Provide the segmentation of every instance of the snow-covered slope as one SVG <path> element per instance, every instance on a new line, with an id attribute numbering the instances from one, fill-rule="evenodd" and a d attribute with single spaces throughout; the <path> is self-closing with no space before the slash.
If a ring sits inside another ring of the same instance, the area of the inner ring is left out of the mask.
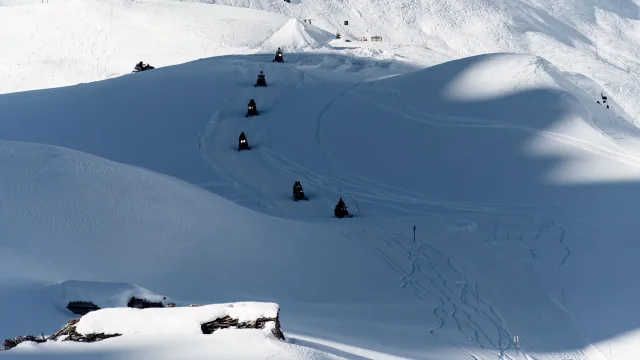
<path id="1" fill-rule="evenodd" d="M 385 0 L 293 0 L 289 3 L 282 1 L 248 0 L 194 0 L 198 2 L 236 6 L 264 10 L 300 19 L 311 19 L 312 24 L 333 33 L 338 32 L 353 40 L 358 37 L 382 36 L 383 42 L 360 42 L 355 45 L 399 54 L 418 62 L 429 65 L 460 58 L 487 53 L 500 52 L 531 53 L 544 58 L 564 71 L 578 73 L 590 77 L 607 93 L 619 101 L 627 119 L 635 124 L 640 118 L 640 106 L 636 100 L 640 83 L 636 74 L 640 67 L 640 3 L 636 0 L 605 1 L 589 0 L 580 1 L 566 0 Z M 337 41 L 336 46 L 352 46 L 356 44 Z M 361 54 L 373 55 L 366 51 Z"/>
<path id="2" fill-rule="evenodd" d="M 267 301 L 281 304 L 283 331 L 292 342 L 347 358 L 486 359 L 635 359 L 638 317 L 635 302 L 640 293 L 628 283 L 629 274 L 637 273 L 635 223 L 638 170 L 637 89 L 637 2 L 573 2 L 441 1 L 392 3 L 247 1 L 224 3 L 286 14 L 186 2 L 101 0 L 40 2 L 0 0 L 0 56 L 0 93 L 87 82 L 128 73 L 136 61 L 148 61 L 160 69 L 69 87 L 0 95 L 0 271 L 0 337 L 55 330 L 70 315 L 63 303 L 78 295 L 113 307 L 132 294 L 161 294 L 182 303 Z M 96 343 L 87 357 L 113 356 L 125 350 L 147 358 L 172 358 L 182 338 L 154 351 L 154 338 L 125 340 L 116 347 Z M 222 333 L 212 342 L 243 358 L 272 356 L 261 333 L 245 334 L 257 353 L 242 352 Z M 295 18 L 311 18 L 314 25 L 352 35 L 383 35 L 383 43 L 329 42 L 329 34 Z M 336 220 L 330 211 L 341 194 L 356 218 Z M 300 179 L 310 201 L 291 202 L 291 184 Z M 238 153 L 235 148 L 239 132 L 245 131 L 253 151 Z M 254 97 L 261 116 L 245 119 L 246 102 Z M 285 64 L 270 62 L 276 45 L 287 49 Z M 265 71 L 269 88 L 252 87 L 259 70 Z M 442 64 L 418 71 L 394 53 L 421 64 Z M 444 61 L 490 51 L 531 52 L 535 55 L 501 53 Z M 211 353 L 204 343 L 192 343 L 193 355 Z M 301 348 L 283 358 L 306 358 L 313 351 Z M 65 358 L 64 348 L 50 348 L 41 354 Z M 242 53 L 169 66 L 204 56 Z M 520 337 L 520 355 L 515 355 L 513 336 Z M 595 103 L 604 92 L 609 109 Z M 68 279 L 111 283 L 72 282 L 56 283 Z M 350 19 L 351 33 L 339 25 Z"/>
<path id="3" fill-rule="evenodd" d="M 392 63 L 304 53 L 288 55 L 286 64 L 271 63 L 271 54 L 221 57 L 73 87 L 2 95 L 2 139 L 59 145 L 160 172 L 208 189 L 212 194 L 175 179 L 81 154 L 41 146 L 7 143 L 0 182 L 5 204 L 2 224 L 10 253 L 26 255 L 37 265 L 27 277 L 37 282 L 70 279 L 129 282 L 187 302 L 276 301 L 281 305 L 283 330 L 293 341 L 346 357 L 382 358 L 396 356 L 442 359 L 514 357 L 513 335 L 521 337 L 520 349 L 536 359 L 559 359 L 565 354 L 581 359 L 600 359 L 591 344 L 632 329 L 635 317 L 628 314 L 625 322 L 607 320 L 633 309 L 633 295 L 609 309 L 603 296 L 625 290 L 627 285 L 609 279 L 638 270 L 628 250 L 633 219 L 633 180 L 638 176 L 635 154 L 628 150 L 637 134 L 612 111 L 599 105 L 566 74 L 539 58 L 527 55 L 497 54 L 464 59 L 397 77 L 385 77 L 403 69 Z M 331 209 L 340 193 L 357 217 L 352 220 L 332 220 Z M 311 201 L 294 203 L 289 192 L 294 180 L 301 180 Z M 239 131 L 244 130 L 254 150 L 238 153 L 235 148 Z M 255 97 L 261 116 L 244 118 L 246 100 Z M 269 88 L 253 88 L 254 75 L 264 68 Z M 604 264 L 617 264 L 604 278 L 592 264 L 595 257 Z M 15 336 L 16 326 L 2 327 L 4 336 Z M 143 103 L 134 99 L 143 88 L 149 94 Z M 594 165 L 607 166 L 607 177 Z M 412 225 L 418 225 L 414 243 Z M 591 89 L 598 86 L 582 79 Z"/>
<path id="4" fill-rule="evenodd" d="M 68 85 L 99 80 L 130 73 L 139 60 L 157 66 L 166 66 L 215 55 L 251 52 L 287 23 L 288 17 L 267 12 L 224 6 L 214 6 L 191 3 L 173 4 L 169 2 L 114 0 L 103 1 L 89 0 L 56 0 L 43 4 L 39 1 L 0 1 L 0 71 L 0 93 L 4 93 Z"/>

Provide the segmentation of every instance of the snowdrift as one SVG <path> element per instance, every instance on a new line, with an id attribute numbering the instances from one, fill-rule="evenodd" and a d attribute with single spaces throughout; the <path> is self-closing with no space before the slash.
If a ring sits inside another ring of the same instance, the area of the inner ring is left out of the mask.
<path id="1" fill-rule="evenodd" d="M 531 204 L 560 218 L 580 214 L 595 220 L 602 216 L 601 211 L 586 205 L 597 198 L 598 204 L 611 210 L 610 221 L 628 218 L 629 201 L 623 193 L 610 188 L 604 193 L 590 189 L 568 186 L 572 184 L 633 181 L 640 179 L 640 159 L 631 152 L 624 151 L 614 134 L 626 134 L 638 138 L 638 130 L 617 118 L 569 81 L 563 74 L 545 60 L 529 55 L 493 54 L 457 60 L 409 74 L 360 85 L 336 99 L 323 114 L 322 137 L 328 139 L 323 148 L 330 154 L 342 154 L 331 159 L 336 176 L 347 171 L 363 179 L 376 179 L 376 182 L 402 189 L 406 195 L 406 203 L 397 198 L 388 200 L 383 206 L 394 204 L 412 213 L 417 203 L 423 203 L 426 212 L 432 202 L 482 205 L 492 209 L 516 210 L 520 204 L 525 208 Z M 381 196 L 378 192 L 363 191 L 360 184 L 344 185 L 343 192 L 358 192 L 358 201 L 374 201 Z M 384 166 L 375 166 L 361 159 L 387 159 Z M 358 109 L 358 117 L 350 116 L 352 109 Z M 364 125 L 367 129 L 366 136 L 360 136 Z M 399 143 L 403 146 L 377 146 Z"/>
<path id="2" fill-rule="evenodd" d="M 22 359 L 41 358 L 40 354 L 46 354 L 48 359 L 68 358 L 79 359 L 94 359 L 114 356 L 120 353 L 154 355 L 154 358 L 175 359 L 187 357 L 191 359 L 263 359 L 267 357 L 282 359 L 341 359 L 340 357 L 285 342 L 280 331 L 278 315 L 279 307 L 274 303 L 243 302 L 237 303 L 204 305 L 199 307 L 148 309 L 111 308 L 94 311 L 78 319 L 72 320 L 59 331 L 48 337 L 46 342 L 40 343 L 24 341 L 1 354 L 4 359 Z M 211 333 L 205 331 L 205 327 L 219 321 L 223 328 L 217 328 Z M 82 348 L 74 347 L 73 342 L 95 343 Z M 237 322 L 229 328 L 225 325 L 234 321 Z M 181 351 L 174 351 L 178 347 Z"/>
<path id="3" fill-rule="evenodd" d="M 196 307 L 181 307 L 144 309 L 118 308 L 104 309 L 92 312 L 82 317 L 76 326 L 76 331 L 81 334 L 95 334 L 99 333 L 128 335 L 143 334 L 181 333 L 186 334 L 202 334 L 201 324 L 228 316 L 241 322 L 254 322 L 262 318 L 278 318 L 279 304 L 271 303 L 230 303 L 228 304 L 215 304 Z"/>
<path id="4" fill-rule="evenodd" d="M 304 23 L 297 19 L 290 19 L 287 23 L 264 42 L 260 47 L 264 50 L 274 50 L 280 47 L 285 53 L 288 52 L 311 50 L 326 47 L 335 36 L 321 29 L 309 24 Z"/>

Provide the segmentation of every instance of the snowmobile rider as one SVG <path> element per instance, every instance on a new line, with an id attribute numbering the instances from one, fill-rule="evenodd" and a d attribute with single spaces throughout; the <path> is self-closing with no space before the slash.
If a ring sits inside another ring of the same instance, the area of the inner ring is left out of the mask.
<path id="1" fill-rule="evenodd" d="M 251 149 L 250 146 L 249 146 L 245 135 L 242 131 L 239 137 L 238 150 L 238 151 L 243 150 L 249 150 Z"/>
<path id="2" fill-rule="evenodd" d="M 342 210 L 346 210 L 346 205 L 340 196 L 339 201 L 335 208 L 338 209 Z"/>
<path id="3" fill-rule="evenodd" d="M 283 54 L 282 50 L 279 47 L 276 52 L 275 57 L 273 61 L 275 61 L 282 62 L 284 57 Z"/>
<path id="4" fill-rule="evenodd" d="M 255 87 L 259 86 L 263 86 L 265 87 L 267 86 L 266 82 L 266 78 L 263 72 L 264 71 L 260 71 L 260 73 L 258 76 Z"/>
<path id="5" fill-rule="evenodd" d="M 140 62 L 136 64 L 135 69 L 138 71 L 142 71 L 144 67 L 144 65 L 143 61 L 140 61 Z"/>
<path id="6" fill-rule="evenodd" d="M 294 194 L 298 192 L 303 192 L 303 189 L 300 182 L 298 181 L 296 181 L 293 186 L 293 192 Z"/>

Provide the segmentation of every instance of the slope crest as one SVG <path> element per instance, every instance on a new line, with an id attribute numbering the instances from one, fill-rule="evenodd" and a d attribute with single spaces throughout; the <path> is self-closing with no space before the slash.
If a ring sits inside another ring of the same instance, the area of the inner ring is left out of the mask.
<path id="1" fill-rule="evenodd" d="M 278 47 L 285 51 L 289 52 L 322 48 L 328 45 L 333 36 L 329 33 L 319 28 L 309 24 L 304 23 L 297 19 L 291 19 L 285 24 L 262 44 L 262 49 L 274 49 Z"/>

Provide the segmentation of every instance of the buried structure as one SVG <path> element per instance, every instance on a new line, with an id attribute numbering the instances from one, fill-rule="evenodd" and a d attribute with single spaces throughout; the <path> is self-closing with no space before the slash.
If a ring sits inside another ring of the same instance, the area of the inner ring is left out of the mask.
<path id="1" fill-rule="evenodd" d="M 279 314 L 279 305 L 274 303 L 246 302 L 204 305 L 195 307 L 184 307 L 148 308 L 142 309 L 125 307 L 94 310 L 79 318 L 73 319 L 57 332 L 45 338 L 44 335 L 38 337 L 30 335 L 4 340 L 4 350 L 8 350 L 25 341 L 39 342 L 54 341 L 94 342 L 114 337 L 138 334 L 211 334 L 217 331 L 227 329 L 261 329 L 269 331 L 274 338 L 281 340 L 285 339 L 280 327 Z"/>

